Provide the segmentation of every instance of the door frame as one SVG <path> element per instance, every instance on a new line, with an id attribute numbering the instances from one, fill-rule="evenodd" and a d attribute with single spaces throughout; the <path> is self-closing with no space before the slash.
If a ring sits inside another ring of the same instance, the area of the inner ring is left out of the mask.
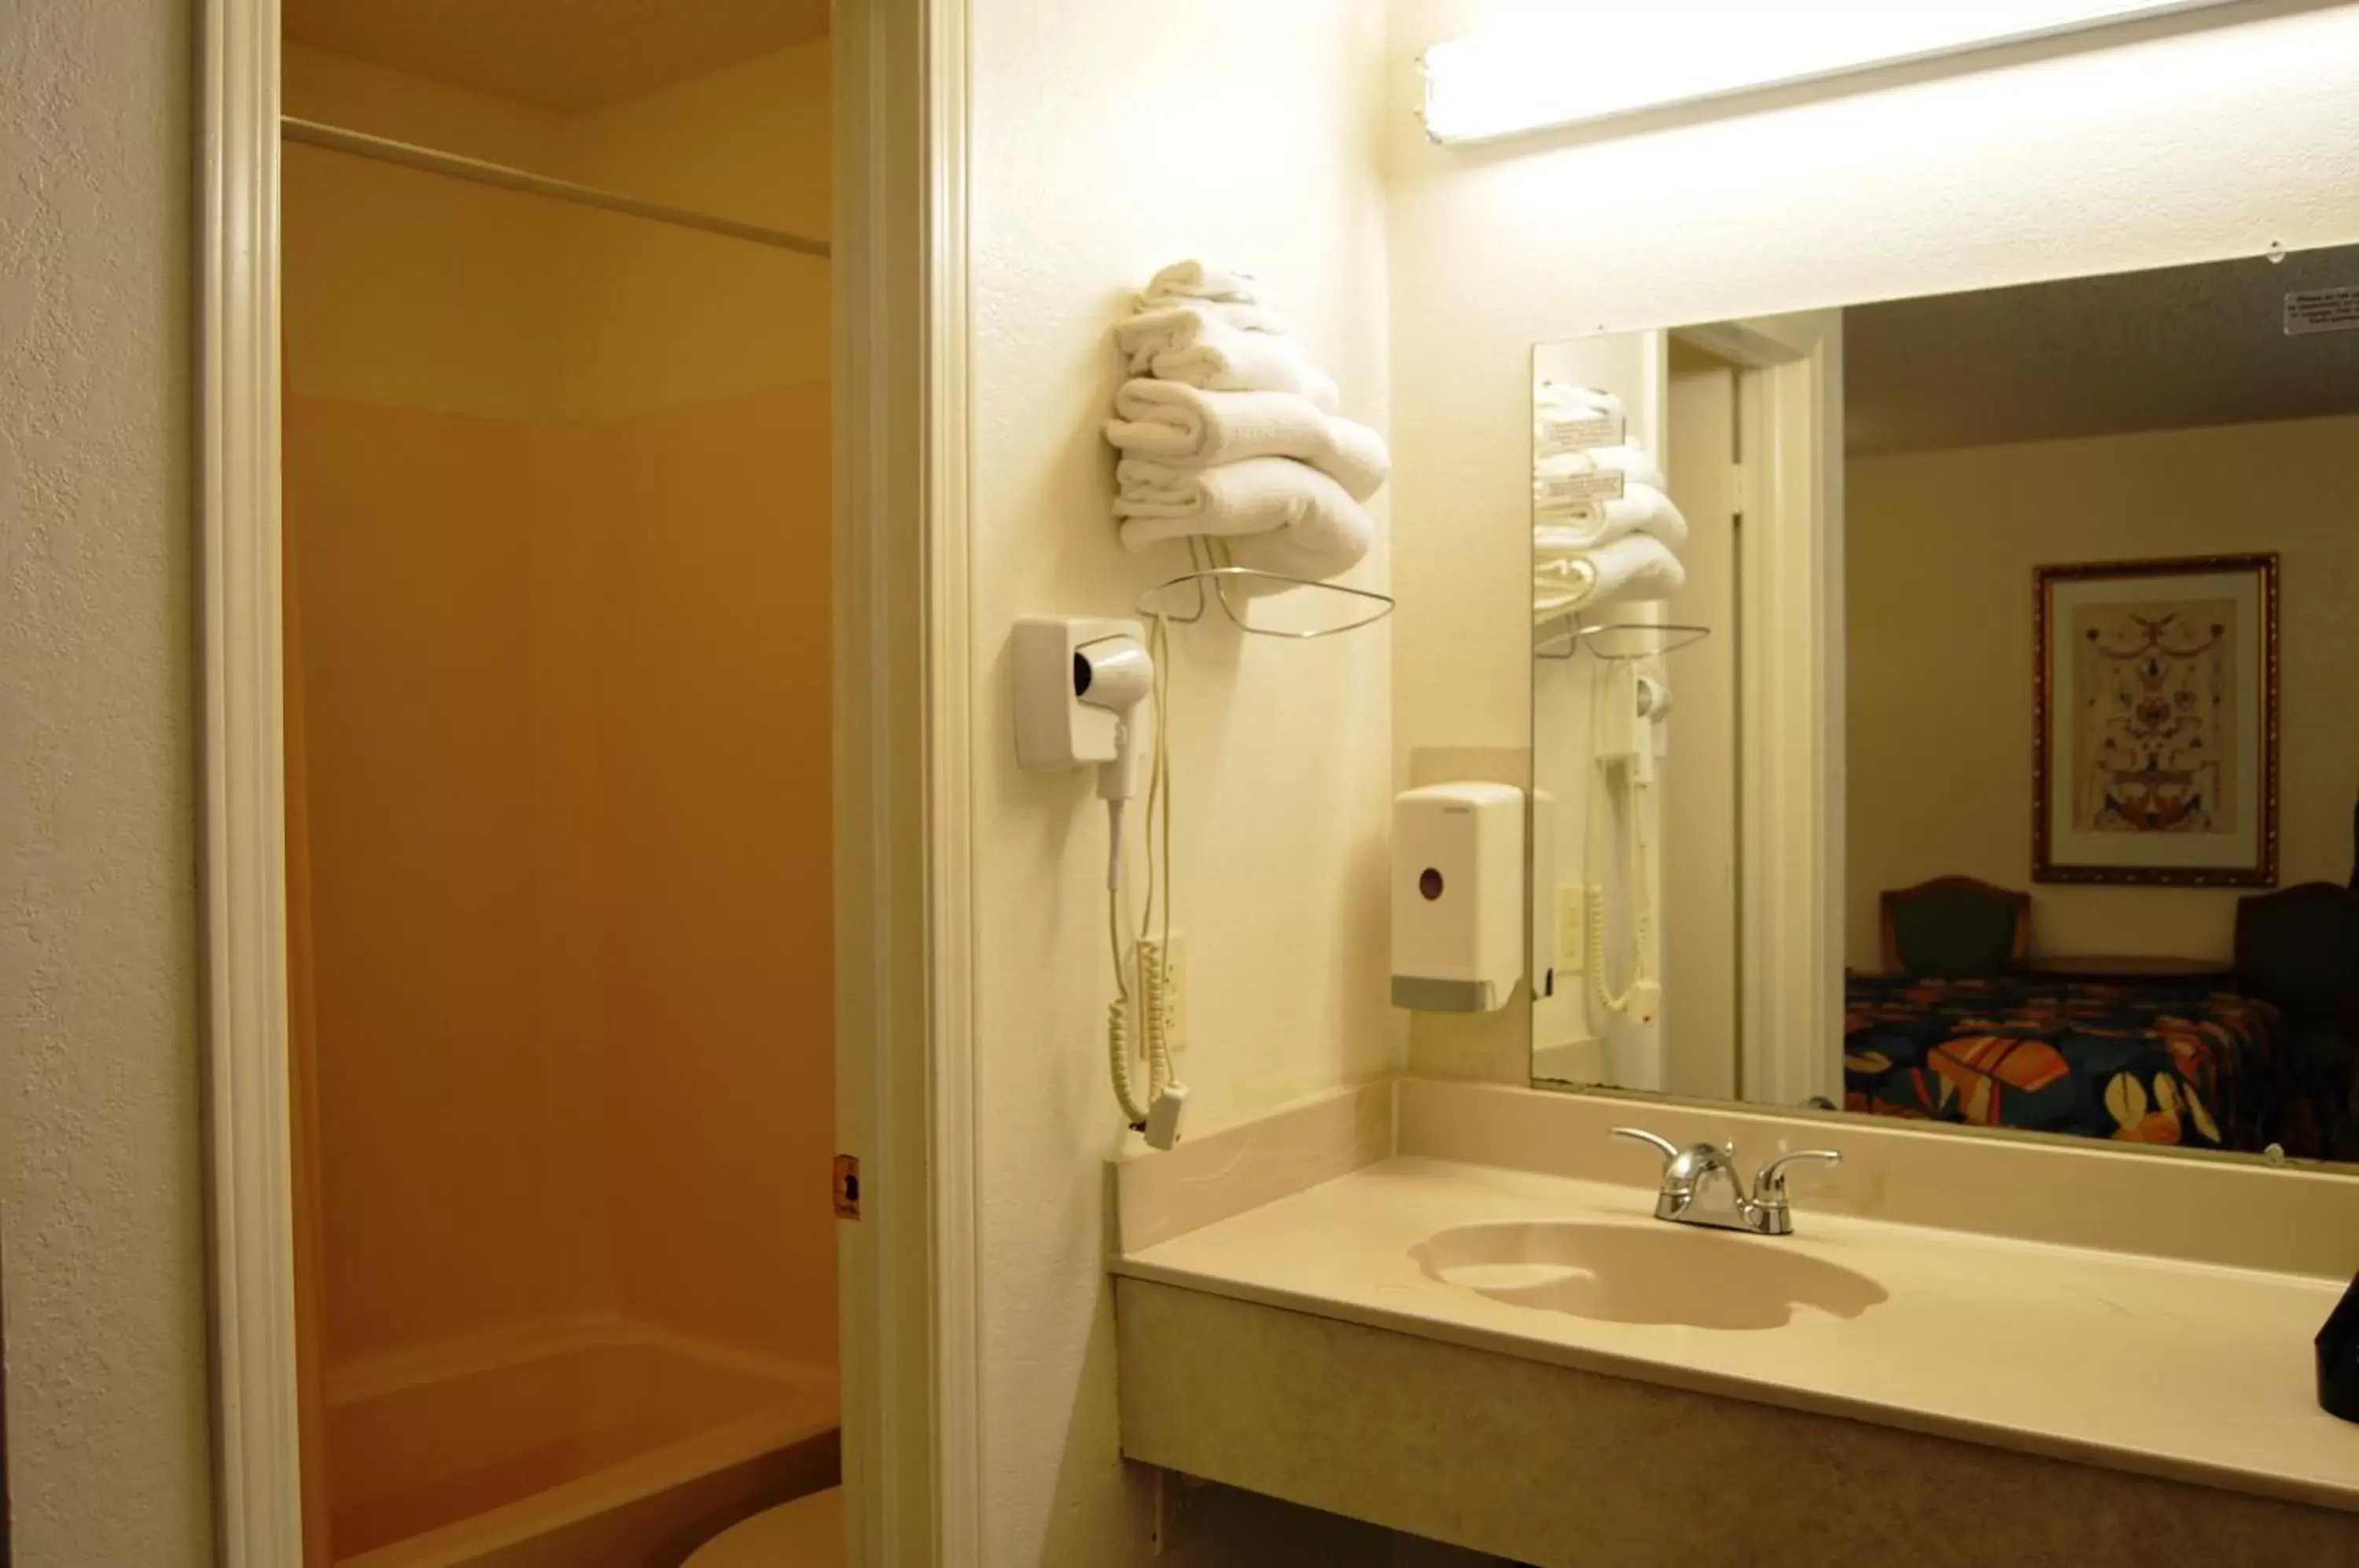
<path id="1" fill-rule="evenodd" d="M 1739 898 L 1740 1033 L 1739 1090 L 1749 1103 L 1791 1108 L 1821 1096 L 1841 1108 L 1845 888 L 1844 795 L 1846 681 L 1843 590 L 1843 361 L 1840 312 L 1812 311 L 1681 331 L 1740 368 L 1743 623 L 1739 702 L 1745 716 L 1740 755 Z"/>
<path id="2" fill-rule="evenodd" d="M 201 868 L 206 1035 L 204 1055 L 217 1547 L 223 1568 L 299 1568 L 302 1560 L 288 986 L 279 523 L 279 353 L 277 300 L 279 11 L 277 0 L 210 0 L 201 25 L 198 463 L 203 735 Z"/>
<path id="3" fill-rule="evenodd" d="M 839 1148 L 863 1162 L 864 1217 L 838 1224 L 849 1563 L 867 1567 L 974 1563 L 980 1490 L 971 985 L 966 487 L 967 469 L 966 0 L 839 0 L 835 23 L 834 634 Z M 302 1568 L 287 940 L 280 523 L 279 0 L 206 0 L 200 25 L 197 454 L 203 754 L 201 857 L 207 1192 L 217 1554 L 223 1568 Z"/>
<path id="4" fill-rule="evenodd" d="M 968 579 L 970 435 L 967 180 L 969 77 L 967 0 L 838 0 L 836 14 L 835 604 L 835 750 L 839 1145 L 861 1160 L 864 1217 L 840 1226 L 845 1472 L 853 1491 L 853 1563 L 973 1568 L 981 1541 L 980 1355 L 976 1250 L 978 1177 L 973 1042 L 973 871 Z"/>

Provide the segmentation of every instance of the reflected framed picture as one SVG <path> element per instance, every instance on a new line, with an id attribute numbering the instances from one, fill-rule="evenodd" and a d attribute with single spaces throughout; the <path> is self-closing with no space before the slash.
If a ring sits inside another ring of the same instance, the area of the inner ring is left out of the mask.
<path id="1" fill-rule="evenodd" d="M 2035 569 L 2034 880 L 2208 887 L 2268 887 L 2277 883 L 2278 702 L 2277 555 L 2271 553 L 2046 566 Z"/>

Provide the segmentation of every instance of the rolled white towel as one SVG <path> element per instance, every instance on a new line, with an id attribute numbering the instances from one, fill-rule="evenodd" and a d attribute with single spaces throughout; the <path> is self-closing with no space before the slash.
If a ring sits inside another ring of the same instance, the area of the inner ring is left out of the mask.
<path id="1" fill-rule="evenodd" d="M 1292 337 L 1234 328 L 1224 321 L 1208 321 L 1190 346 L 1154 355 L 1147 365 L 1155 376 L 1209 390 L 1289 392 L 1307 398 L 1323 412 L 1334 412 L 1341 403 L 1336 384 L 1307 358 Z"/>
<path id="2" fill-rule="evenodd" d="M 1311 564 L 1341 558 L 1357 539 L 1356 554 L 1329 570 L 1341 571 L 1364 555 L 1375 530 L 1365 513 L 1334 479 L 1308 464 L 1280 457 L 1254 457 L 1212 468 L 1184 469 L 1137 459 L 1125 459 L 1116 465 L 1120 487 L 1114 505 L 1125 545 L 1136 552 L 1171 539 L 1193 535 L 1231 538 L 1288 532 L 1299 537 L 1268 552 L 1269 557 Z M 1254 561 L 1268 570 L 1311 575 L 1288 567 Z"/>
<path id="3" fill-rule="evenodd" d="M 1261 289 L 1252 274 L 1196 260 L 1185 260 L 1168 266 L 1157 272 L 1138 296 L 1142 307 L 1205 299 L 1251 305 L 1264 301 Z"/>
<path id="4" fill-rule="evenodd" d="M 1289 332 L 1283 317 L 1255 305 L 1199 301 L 1145 310 L 1115 324 L 1116 342 L 1125 358 L 1127 368 L 1134 376 L 1147 374 L 1156 357 L 1193 347 L 1220 327 L 1278 336 Z"/>
<path id="5" fill-rule="evenodd" d="M 1669 598 L 1685 584 L 1685 570 L 1669 546 L 1648 534 L 1632 534 L 1586 551 L 1536 562 L 1534 576 L 1534 615 L 1542 620 L 1575 608 L 1591 607 L 1620 600 Z"/>
<path id="6" fill-rule="evenodd" d="M 1127 454 L 1179 469 L 1203 468 L 1256 457 L 1288 457 L 1310 463 L 1334 478 L 1353 500 L 1364 500 L 1380 489 L 1389 476 L 1389 454 L 1382 437 L 1369 428 L 1323 411 L 1299 394 L 1264 391 L 1209 391 L 1176 382 L 1140 378 L 1125 382 L 1115 396 L 1116 419 L 1105 427 L 1108 441 Z"/>
<path id="7" fill-rule="evenodd" d="M 1650 534 L 1676 550 L 1685 545 L 1690 532 L 1688 522 L 1669 496 L 1653 486 L 1633 483 L 1621 498 L 1536 510 L 1534 530 L 1536 553 L 1544 556 L 1579 552 L 1634 533 Z"/>

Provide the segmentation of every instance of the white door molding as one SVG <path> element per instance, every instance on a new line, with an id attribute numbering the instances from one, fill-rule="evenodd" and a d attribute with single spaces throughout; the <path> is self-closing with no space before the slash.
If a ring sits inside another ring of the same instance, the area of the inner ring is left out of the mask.
<path id="1" fill-rule="evenodd" d="M 980 1512 L 974 1246 L 966 594 L 966 17 L 965 1 L 840 0 L 835 25 L 836 212 L 834 595 L 839 1147 L 863 1160 L 864 1218 L 840 1225 L 845 1460 L 853 1563 L 877 1568 L 976 1563 Z M 208 0 L 202 22 L 199 438 L 205 801 L 203 889 L 218 1536 L 223 1568 L 300 1568 L 302 1554 L 289 1090 L 279 508 L 278 0 Z"/>
<path id="2" fill-rule="evenodd" d="M 276 0 L 208 0 L 201 25 L 199 399 L 200 593 L 203 674 L 203 931 L 206 991 L 206 1092 L 218 1545 L 223 1568 L 299 1568 L 302 1559 L 288 1040 L 279 548 L 278 118 L 279 7 Z"/>
<path id="3" fill-rule="evenodd" d="M 835 752 L 840 1144 L 862 1161 L 864 1217 L 841 1228 L 845 1469 L 852 1494 L 850 1562 L 864 1568 L 975 1564 L 981 1531 L 974 1088 L 972 1047 L 972 887 L 968 595 L 967 0 L 840 0 L 836 15 L 837 217 L 835 230 Z"/>

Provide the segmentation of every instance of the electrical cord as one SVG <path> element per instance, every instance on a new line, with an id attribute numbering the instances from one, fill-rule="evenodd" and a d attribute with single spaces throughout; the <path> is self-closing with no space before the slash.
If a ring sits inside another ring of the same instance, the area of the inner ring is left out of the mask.
<path id="1" fill-rule="evenodd" d="M 1615 868 L 1633 910 L 1633 936 L 1629 982 L 1617 993 L 1606 976 L 1608 902 L 1603 883 L 1604 859 L 1598 839 L 1600 821 L 1607 805 L 1615 763 L 1601 752 L 1597 764 L 1597 790 L 1586 812 L 1585 855 L 1590 881 L 1585 904 L 1587 932 L 1586 953 L 1590 996 L 1609 1015 L 1626 1014 L 1638 986 L 1647 979 L 1647 955 L 1652 944 L 1652 913 L 1646 876 L 1645 789 L 1630 772 L 1626 772 L 1627 833 L 1616 835 L 1624 853 L 1615 857 Z M 1618 699 L 1621 693 L 1601 693 L 1608 702 Z"/>

